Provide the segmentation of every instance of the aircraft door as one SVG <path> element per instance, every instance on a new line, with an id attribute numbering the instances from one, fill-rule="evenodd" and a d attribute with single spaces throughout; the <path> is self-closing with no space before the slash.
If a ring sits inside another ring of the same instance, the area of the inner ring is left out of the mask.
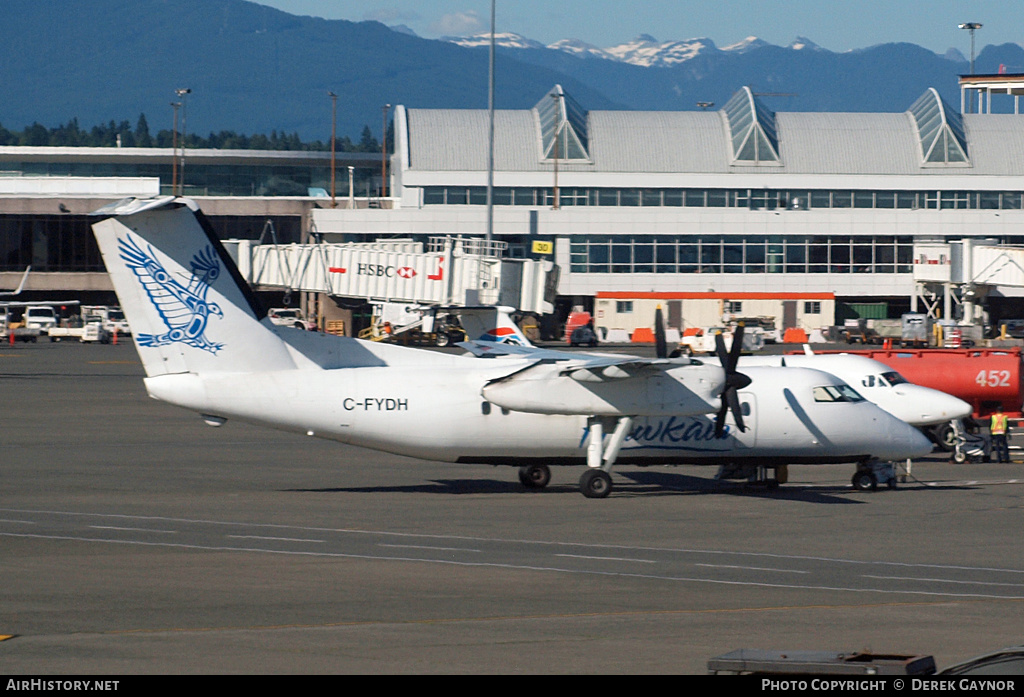
<path id="1" fill-rule="evenodd" d="M 741 391 L 738 394 L 742 416 L 747 430 L 743 433 L 739 433 L 737 428 L 737 434 L 744 447 L 752 447 L 756 446 L 757 440 L 757 420 L 756 397 L 754 393 Z M 736 428 L 731 413 L 728 420 L 730 427 Z"/>

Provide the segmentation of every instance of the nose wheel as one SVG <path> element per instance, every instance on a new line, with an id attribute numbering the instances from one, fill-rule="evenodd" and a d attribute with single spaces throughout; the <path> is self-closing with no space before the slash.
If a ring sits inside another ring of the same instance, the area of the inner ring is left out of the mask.
<path id="1" fill-rule="evenodd" d="M 854 488 L 859 491 L 874 491 L 881 485 L 885 485 L 891 489 L 896 488 L 897 481 L 894 463 L 872 460 L 867 462 L 859 464 L 857 470 L 853 476 L 851 482 Z"/>
<path id="2" fill-rule="evenodd" d="M 853 476 L 851 481 L 854 488 L 859 491 L 868 491 L 877 489 L 878 483 L 874 474 L 869 471 L 858 471 Z"/>
<path id="3" fill-rule="evenodd" d="M 612 481 L 609 473 L 615 462 L 633 422 L 633 417 L 626 416 L 617 418 L 614 429 L 607 441 L 604 436 L 605 432 L 605 420 L 600 417 L 588 417 L 587 463 L 588 468 L 580 478 L 580 491 L 586 498 L 606 498 L 612 490 Z"/>

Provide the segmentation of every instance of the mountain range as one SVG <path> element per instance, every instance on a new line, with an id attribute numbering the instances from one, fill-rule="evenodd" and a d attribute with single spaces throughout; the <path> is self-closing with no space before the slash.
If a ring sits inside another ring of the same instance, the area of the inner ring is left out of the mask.
<path id="1" fill-rule="evenodd" d="M 719 52 L 743 53 L 773 45 L 752 35 L 741 41 L 719 49 L 710 38 L 697 38 L 662 42 L 647 34 L 642 34 L 631 41 L 607 48 L 600 48 L 577 39 L 565 39 L 546 45 L 512 32 L 495 33 L 495 45 L 505 49 L 551 50 L 563 52 L 581 58 L 593 58 L 616 61 L 644 67 L 673 67 L 702 55 Z M 441 37 L 441 40 L 467 47 L 489 46 L 491 34 L 486 33 L 465 37 Z M 825 50 L 804 37 L 798 37 L 787 47 L 793 50 L 820 51 Z M 945 56 L 952 60 L 967 61 L 954 48 Z"/>
<path id="2" fill-rule="evenodd" d="M 403 27 L 298 16 L 242 0 L 4 0 L 4 22 L 0 23 L 0 79 L 6 91 L 0 107 L 0 125 L 19 129 L 37 122 L 52 128 L 76 118 L 82 127 L 136 118 L 144 112 L 152 129 L 171 128 L 174 89 L 190 88 L 183 111 L 188 132 L 297 133 L 306 141 L 330 136 L 332 91 L 338 94 L 338 133 L 355 139 L 366 124 L 379 136 L 385 103 L 420 108 L 486 108 L 489 36 L 436 40 L 420 38 Z M 958 74 L 967 72 L 967 62 L 957 50 L 941 55 L 912 44 L 895 42 L 837 54 L 800 37 L 784 48 L 753 38 L 719 49 L 708 38 L 661 42 L 646 34 L 616 47 L 600 48 L 572 39 L 545 45 L 509 32 L 498 38 L 496 107 L 529 109 L 557 83 L 587 109 L 693 110 L 699 101 L 722 105 L 740 86 L 751 86 L 771 108 L 782 111 L 903 111 L 929 87 L 935 87 L 950 104 L 959 106 Z M 977 72 L 1024 72 L 1024 48 L 1016 44 L 984 47 L 977 56 Z"/>

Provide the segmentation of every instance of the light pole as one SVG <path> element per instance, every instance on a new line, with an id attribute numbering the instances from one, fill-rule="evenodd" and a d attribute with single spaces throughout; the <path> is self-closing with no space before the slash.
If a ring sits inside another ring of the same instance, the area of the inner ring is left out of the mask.
<path id="1" fill-rule="evenodd" d="M 349 192 L 349 208 L 350 210 L 355 208 L 354 185 L 354 166 L 348 166 Z"/>
<path id="2" fill-rule="evenodd" d="M 328 94 L 332 102 L 332 124 L 331 147 L 331 208 L 337 207 L 336 200 L 336 180 L 335 176 L 336 164 L 336 125 L 337 103 L 337 94 L 329 91 Z"/>
<path id="3" fill-rule="evenodd" d="M 172 102 L 171 104 L 173 111 L 172 150 L 172 181 L 171 196 L 177 195 L 177 176 L 178 154 L 177 140 L 178 130 L 178 110 L 181 106 L 181 102 Z"/>
<path id="4" fill-rule="evenodd" d="M 381 206 L 383 207 L 383 198 L 387 195 L 386 176 L 386 141 L 387 119 L 388 112 L 391 107 L 391 104 L 385 104 L 382 108 L 382 159 Z"/>
<path id="5" fill-rule="evenodd" d="M 180 193 L 184 195 L 185 169 L 185 146 L 187 131 L 187 103 L 186 96 L 191 93 L 191 88 L 181 88 L 174 91 L 181 101 L 182 111 L 182 126 L 181 149 L 180 172 Z"/>
<path id="6" fill-rule="evenodd" d="M 975 75 L 975 31 L 983 27 L 982 23 L 972 22 L 962 23 L 958 25 L 960 29 L 969 31 L 971 43 L 970 71 L 971 75 Z"/>
<path id="7" fill-rule="evenodd" d="M 494 224 L 493 213 L 494 177 L 494 137 L 495 133 L 494 118 L 495 72 L 495 0 L 491 0 L 491 28 L 489 54 L 488 97 L 488 116 L 489 124 L 488 147 L 488 168 L 487 191 L 487 222 L 485 238 L 488 243 L 492 240 Z"/>
<path id="8" fill-rule="evenodd" d="M 557 211 L 560 207 L 558 181 L 558 162 L 560 154 L 559 150 L 562 127 L 561 106 L 561 95 L 556 92 L 550 95 L 554 99 L 556 112 L 556 125 L 554 134 L 553 165 L 554 163 L 553 209 Z"/>

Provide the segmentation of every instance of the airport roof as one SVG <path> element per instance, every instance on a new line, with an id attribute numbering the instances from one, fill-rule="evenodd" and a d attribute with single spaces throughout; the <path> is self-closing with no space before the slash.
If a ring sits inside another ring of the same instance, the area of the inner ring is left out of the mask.
<path id="1" fill-rule="evenodd" d="M 903 113 L 826 113 L 772 112 L 747 88 L 743 88 L 719 111 L 588 111 L 558 87 L 532 109 L 495 112 L 495 170 L 509 172 L 551 171 L 553 132 L 562 133 L 558 168 L 566 172 L 660 173 L 869 174 L 904 175 L 937 174 L 1024 175 L 1024 116 L 997 114 L 960 114 L 930 88 Z M 479 171 L 487 169 L 488 120 L 486 110 L 432 109 L 405 109 L 410 171 Z"/>

